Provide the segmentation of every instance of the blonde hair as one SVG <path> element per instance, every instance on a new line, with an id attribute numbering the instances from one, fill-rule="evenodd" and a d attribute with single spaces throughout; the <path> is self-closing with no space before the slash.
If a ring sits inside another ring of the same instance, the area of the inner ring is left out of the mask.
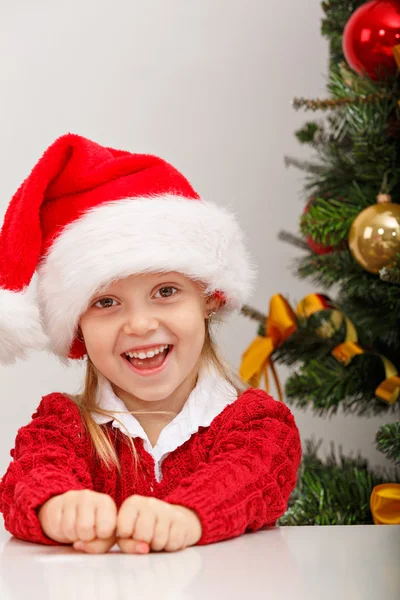
<path id="1" fill-rule="evenodd" d="M 149 415 L 150 411 L 110 411 L 100 408 L 96 402 L 96 394 L 99 377 L 98 371 L 88 356 L 87 361 L 84 389 L 80 394 L 75 395 L 67 394 L 70 399 L 75 402 L 78 407 L 85 426 L 93 445 L 97 457 L 109 471 L 115 468 L 121 475 L 121 467 L 119 459 L 114 447 L 110 440 L 108 429 L 100 426 L 93 418 L 92 413 L 105 415 L 116 420 L 127 432 L 127 440 L 132 452 L 136 468 L 138 464 L 137 452 L 131 437 L 123 423 L 114 416 L 116 412 L 126 412 Z M 209 320 L 205 320 L 205 339 L 199 363 L 214 366 L 218 373 L 228 381 L 236 390 L 239 395 L 250 387 L 240 379 L 239 375 L 221 356 L 212 335 Z M 174 414 L 167 411 L 151 411 L 151 414 Z"/>

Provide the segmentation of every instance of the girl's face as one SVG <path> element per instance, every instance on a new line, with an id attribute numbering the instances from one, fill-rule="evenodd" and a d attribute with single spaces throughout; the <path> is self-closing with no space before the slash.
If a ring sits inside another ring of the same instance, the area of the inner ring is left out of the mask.
<path id="1" fill-rule="evenodd" d="M 203 292 L 204 286 L 176 272 L 132 275 L 114 282 L 104 291 L 92 298 L 86 311 L 81 317 L 79 324 L 85 341 L 87 353 L 94 365 L 113 385 L 115 391 L 122 398 L 156 401 L 170 397 L 179 387 L 190 381 L 195 383 L 205 336 L 205 319 L 209 310 L 217 307 L 218 301 L 214 298 L 206 298 Z M 138 356 L 127 359 L 126 352 L 134 353 Z M 145 358 L 143 353 L 151 354 Z M 158 349 L 158 354 L 151 356 Z M 161 348 L 169 345 L 167 350 Z"/>

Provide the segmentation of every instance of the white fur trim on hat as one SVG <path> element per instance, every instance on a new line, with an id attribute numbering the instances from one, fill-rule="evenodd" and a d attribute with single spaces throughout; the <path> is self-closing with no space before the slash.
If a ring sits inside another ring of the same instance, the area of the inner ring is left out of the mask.
<path id="1" fill-rule="evenodd" d="M 226 312 L 238 309 L 248 299 L 256 272 L 243 243 L 243 235 L 235 217 L 225 209 L 212 203 L 170 195 L 151 197 L 129 198 L 106 203 L 89 210 L 77 220 L 68 225 L 55 240 L 38 267 L 38 303 L 43 321 L 43 327 L 51 341 L 53 351 L 61 357 L 67 357 L 79 319 L 86 309 L 91 298 L 100 288 L 113 280 L 137 273 L 164 271 L 177 271 L 207 284 L 207 294 L 217 290 L 224 292 L 227 298 Z"/>
<path id="2" fill-rule="evenodd" d="M 42 329 L 38 307 L 26 297 L 28 289 L 18 292 L 11 291 L 6 289 L 0 288 L 0 363 L 7 365 L 15 363 L 17 358 L 26 360 L 28 351 L 33 350 L 42 350 L 48 347 L 49 342 Z"/>

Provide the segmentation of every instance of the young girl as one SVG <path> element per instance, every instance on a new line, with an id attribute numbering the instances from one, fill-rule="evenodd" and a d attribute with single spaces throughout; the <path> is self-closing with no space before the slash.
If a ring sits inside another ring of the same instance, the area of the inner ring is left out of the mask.
<path id="1" fill-rule="evenodd" d="M 220 359 L 211 335 L 210 320 L 238 309 L 247 300 L 255 274 L 243 242 L 243 236 L 234 216 L 224 209 L 201 199 L 182 175 L 160 158 L 103 147 L 83 137 L 71 134 L 58 138 L 46 151 L 9 203 L 0 237 L 0 359 L 5 365 L 25 356 L 30 349 L 48 349 L 68 365 L 68 359 L 87 359 L 86 381 L 82 394 L 74 396 L 59 392 L 44 395 L 30 423 L 18 430 L 8 469 L 0 482 L 0 507 L 8 532 L 21 539 L 49 545 L 72 544 L 75 549 L 93 553 L 108 551 L 116 542 L 123 552 L 173 551 L 197 544 L 208 544 L 274 525 L 287 509 L 288 499 L 295 486 L 302 453 L 299 432 L 289 409 L 259 389 L 247 389 Z M 25 291 L 37 271 L 37 303 L 29 304 Z"/>

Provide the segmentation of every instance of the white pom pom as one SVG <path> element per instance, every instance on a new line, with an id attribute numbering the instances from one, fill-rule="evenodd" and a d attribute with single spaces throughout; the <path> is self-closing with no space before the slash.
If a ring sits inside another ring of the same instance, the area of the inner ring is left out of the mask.
<path id="1" fill-rule="evenodd" d="M 17 359 L 26 359 L 28 350 L 42 350 L 49 347 L 49 341 L 42 329 L 38 307 L 26 298 L 26 290 L 19 292 L 15 292 L 0 288 L 0 363 L 7 365 L 15 363 Z"/>

